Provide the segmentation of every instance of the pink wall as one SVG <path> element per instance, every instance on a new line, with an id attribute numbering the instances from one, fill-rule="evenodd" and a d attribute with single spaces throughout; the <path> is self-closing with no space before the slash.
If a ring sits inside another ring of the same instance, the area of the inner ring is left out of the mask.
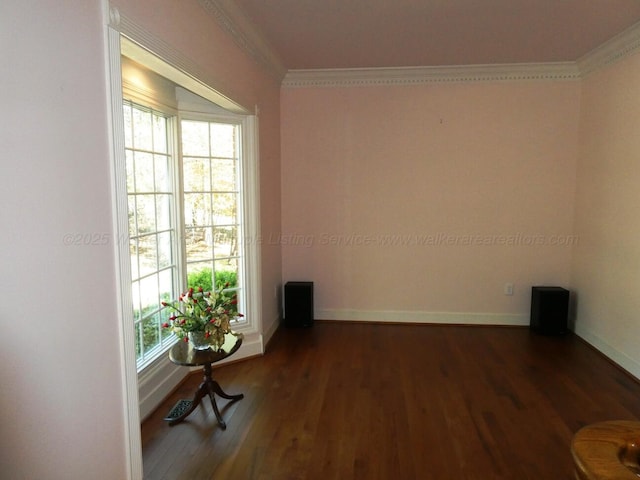
<path id="1" fill-rule="evenodd" d="M 640 283 L 640 187 L 640 133 L 640 55 L 636 54 L 585 78 L 583 82 L 583 93 L 581 117 L 580 152 L 578 164 L 575 227 L 575 231 L 581 238 L 580 244 L 574 251 L 572 283 L 575 287 L 577 299 L 576 331 L 640 379 L 640 354 L 638 349 L 640 300 L 637 287 Z"/>
<path id="2" fill-rule="evenodd" d="M 371 319 L 371 312 L 459 312 L 527 315 L 532 284 L 569 285 L 571 246 L 554 246 L 555 236 L 567 237 L 572 234 L 580 87 L 578 82 L 494 83 L 338 88 L 284 88 L 282 96 L 282 191 L 283 235 L 270 241 L 283 245 L 283 280 L 314 280 L 317 311 L 324 317 Z M 515 284 L 515 296 L 505 296 L 502 289 L 507 281 Z"/>
<path id="3" fill-rule="evenodd" d="M 36 2 L 19 1 L 2 2 L 0 17 L 0 50 L 3 61 L 1 100 L 3 111 L 0 170 L 1 187 L 0 288 L 2 295 L 0 349 L 0 477 L 10 479 L 124 479 L 126 461 L 115 277 L 110 188 L 110 167 L 105 88 L 101 6 L 99 1 Z"/>

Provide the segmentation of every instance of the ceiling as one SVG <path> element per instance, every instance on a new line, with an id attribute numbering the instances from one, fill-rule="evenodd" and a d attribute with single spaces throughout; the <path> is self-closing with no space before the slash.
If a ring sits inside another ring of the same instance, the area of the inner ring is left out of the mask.
<path id="1" fill-rule="evenodd" d="M 234 3 L 280 58 L 286 69 L 312 69 L 476 65 L 575 61 L 617 34 L 640 21 L 640 0 L 234 0 Z"/>

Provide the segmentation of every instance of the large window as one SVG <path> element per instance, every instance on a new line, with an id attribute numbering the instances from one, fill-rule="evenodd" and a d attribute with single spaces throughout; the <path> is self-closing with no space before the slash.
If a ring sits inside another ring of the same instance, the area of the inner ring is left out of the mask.
<path id="1" fill-rule="evenodd" d="M 167 321 L 167 311 L 161 307 L 161 301 L 169 301 L 175 298 L 176 281 L 178 277 L 176 244 L 177 226 L 175 211 L 174 150 L 172 146 L 172 122 L 164 115 L 131 102 L 124 102 L 124 115 L 130 252 L 131 258 L 131 285 L 136 344 L 136 357 L 139 365 L 146 363 L 165 347 L 169 336 L 166 330 L 162 330 L 162 324 Z"/>
<path id="2" fill-rule="evenodd" d="M 175 341 L 160 327 L 166 315 L 160 307 L 164 298 L 176 298 L 194 275 L 200 275 L 199 282 L 209 278 L 212 284 L 225 276 L 240 297 L 239 310 L 246 316 L 232 327 L 244 336 L 242 349 L 234 355 L 235 360 L 263 353 L 260 258 L 259 171 L 257 106 L 242 105 L 211 87 L 217 83 L 213 75 L 205 73 L 192 61 L 163 42 L 157 41 L 129 20 L 121 22 L 117 9 L 110 9 L 107 32 L 108 60 L 107 79 L 109 83 L 111 152 L 114 234 L 114 247 L 118 288 L 116 294 L 121 342 L 122 384 L 128 420 L 125 429 L 129 477 L 142 477 L 141 444 L 138 434 L 140 419 L 150 414 L 184 377 L 185 371 L 169 361 L 166 351 Z M 186 213 L 184 205 L 197 199 L 211 204 L 208 212 L 195 209 Z M 191 168 L 195 162 L 202 166 L 202 175 Z M 199 131 L 209 130 L 206 135 L 193 134 L 191 127 Z"/>
<path id="3" fill-rule="evenodd" d="M 188 278 L 195 279 L 208 276 L 214 279 L 216 289 L 222 288 L 228 283 L 227 288 L 239 289 L 240 263 L 242 259 L 238 239 L 242 237 L 240 211 L 241 213 L 239 192 L 240 128 L 236 125 L 209 121 L 181 120 L 184 185 L 184 215 L 186 255 Z"/>
<path id="4" fill-rule="evenodd" d="M 131 273 L 131 288 L 137 364 L 139 371 L 165 351 L 176 340 L 163 326 L 170 314 L 161 302 L 174 300 L 185 288 L 202 286 L 205 290 L 225 288 L 237 292 L 241 309 L 244 304 L 244 259 L 243 244 L 239 240 L 243 236 L 242 199 L 242 128 L 239 122 L 210 115 L 170 114 L 127 100 L 124 104 L 125 143 Z"/>

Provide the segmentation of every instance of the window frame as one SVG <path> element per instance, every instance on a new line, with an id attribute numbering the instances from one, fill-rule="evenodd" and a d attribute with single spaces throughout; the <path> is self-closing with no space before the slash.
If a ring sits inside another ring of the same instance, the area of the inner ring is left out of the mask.
<path id="1" fill-rule="evenodd" d="M 245 232 L 245 198 L 246 184 L 243 175 L 243 166 L 246 162 L 244 148 L 245 138 L 244 125 L 241 117 L 228 113 L 202 113 L 180 108 L 177 120 L 178 128 L 181 134 L 183 121 L 207 122 L 208 123 L 232 125 L 237 129 L 238 145 L 237 159 L 238 163 L 236 183 L 237 189 L 237 217 L 236 222 L 238 226 L 237 239 L 239 252 L 238 256 L 238 268 L 239 282 L 238 289 L 242 291 L 239 296 L 240 302 L 238 306 L 238 311 L 244 313 L 247 309 L 247 303 L 246 293 L 248 288 L 246 262 L 246 253 L 245 242 L 241 240 L 246 237 Z M 183 229 L 180 234 L 185 241 L 181 242 L 183 267 L 187 273 L 189 262 L 186 250 L 187 226 L 183 217 L 179 226 Z M 179 160 L 179 168 L 182 175 L 180 185 L 180 198 L 183 203 L 185 196 L 184 157 L 192 157 L 180 151 Z M 247 316 L 235 320 L 232 326 L 234 331 L 242 331 L 247 324 Z M 182 205 L 179 214 L 184 216 L 185 210 L 184 205 Z M 212 262 L 215 266 L 215 253 Z M 206 193 L 215 193 L 212 186 L 212 191 Z M 215 157 L 207 157 L 210 159 Z"/>
<path id="2" fill-rule="evenodd" d="M 129 239 L 127 213 L 122 214 L 117 212 L 127 212 L 128 206 L 126 200 L 126 162 L 124 156 L 124 140 L 123 103 L 125 99 L 142 106 L 165 114 L 173 122 L 174 142 L 177 152 L 174 163 L 176 171 L 174 177 L 182 175 L 182 157 L 179 138 L 181 116 L 238 125 L 241 131 L 239 180 L 244 188 L 240 195 L 239 213 L 242 217 L 244 233 L 237 241 L 244 246 L 244 294 L 243 319 L 234 326 L 234 330 L 244 334 L 243 351 L 235 354 L 234 359 L 264 353 L 262 325 L 260 249 L 258 120 L 257 116 L 208 86 L 179 70 L 164 60 L 120 34 L 118 41 L 120 48 L 117 62 L 114 54 L 111 59 L 111 69 L 121 71 L 122 57 L 139 64 L 152 73 L 173 84 L 175 89 L 175 99 L 164 98 L 160 87 L 156 92 L 147 88 L 142 88 L 122 77 L 118 83 L 112 85 L 112 114 L 114 153 L 114 221 L 116 225 L 118 267 L 120 310 L 127 363 L 131 362 L 131 349 L 138 380 L 138 387 L 154 382 L 148 379 L 154 376 L 162 376 L 159 372 L 169 363 L 164 354 L 173 344 L 159 350 L 159 357 L 138 366 L 135 354 L 135 332 L 129 335 L 127 331 L 133 324 L 133 308 L 131 300 L 131 275 L 129 255 Z M 182 238 L 184 231 L 182 178 L 175 189 L 178 224 L 178 237 Z M 186 285 L 186 267 L 183 242 L 178 242 L 178 294 Z M 140 393 L 140 397 L 153 396 Z M 140 407 L 143 413 L 149 409 Z M 145 390 L 156 390 L 153 386 Z"/>
<path id="3" fill-rule="evenodd" d="M 252 289 L 248 280 L 251 276 L 248 269 L 247 252 L 251 242 L 246 240 L 252 237 L 246 233 L 251 230 L 246 224 L 247 218 L 251 218 L 247 211 L 247 167 L 247 152 L 251 152 L 251 144 L 256 142 L 251 132 L 251 123 L 248 117 L 218 110 L 215 106 L 209 106 L 210 112 L 194 111 L 186 108 L 163 108 L 161 102 L 147 102 L 131 91 L 131 86 L 123 87 L 123 102 L 163 116 L 167 118 L 170 154 L 172 161 L 171 174 L 172 194 L 173 228 L 176 237 L 172 243 L 172 248 L 176 266 L 173 285 L 175 298 L 187 288 L 187 277 L 186 226 L 184 216 L 184 171 L 182 146 L 182 120 L 189 120 L 232 125 L 238 129 L 238 169 L 237 173 L 238 199 L 237 211 L 240 228 L 238 235 L 238 243 L 241 250 L 238 271 L 241 283 L 239 287 L 242 291 L 240 310 L 245 316 L 233 324 L 234 331 L 245 333 L 255 333 L 259 327 L 252 320 L 255 316 L 244 313 L 254 310 L 250 306 L 249 295 Z M 136 355 L 136 370 L 140 376 L 157 361 L 175 342 L 175 337 L 171 336 L 150 349 L 147 356 L 143 353 L 139 359 Z M 126 287 L 129 294 L 133 295 L 133 278 L 129 274 L 129 283 Z M 136 323 L 133 308 L 131 312 L 132 326 Z M 140 337 L 136 332 L 135 337 L 137 343 Z M 127 189 L 127 196 L 131 193 Z M 131 233 L 127 231 L 128 238 Z"/>
<path id="4" fill-rule="evenodd" d="M 124 425 L 126 465 L 126 478 L 131 479 L 142 478 L 143 474 L 140 421 L 153 411 L 184 377 L 184 370 L 171 364 L 166 356 L 139 374 L 136 368 L 134 332 L 130 320 L 132 308 L 131 295 L 121 286 L 130 280 L 130 266 L 126 193 L 126 180 L 117 172 L 125 170 L 122 78 L 121 61 L 122 55 L 132 59 L 230 112 L 244 115 L 245 132 L 250 133 L 244 138 L 245 156 L 248 165 L 243 174 L 246 181 L 245 200 L 246 269 L 251 278 L 246 292 L 248 307 L 245 314 L 252 327 L 243 332 L 245 336 L 242 349 L 234 354 L 234 360 L 264 354 L 261 294 L 260 221 L 259 162 L 257 105 L 247 108 L 216 90 L 217 78 L 210 70 L 204 71 L 181 52 L 151 34 L 105 2 L 104 9 L 105 83 L 107 87 L 107 125 L 111 165 L 112 217 L 113 221 L 112 238 L 115 283 L 113 292 L 118 318 L 116 322 L 120 340 L 119 350 L 120 354 L 122 399 L 126 420 Z"/>
<path id="5" fill-rule="evenodd" d="M 170 224 L 168 231 L 171 237 L 170 247 L 172 259 L 172 296 L 176 296 L 182 284 L 181 279 L 183 272 L 179 241 L 181 237 L 180 219 L 179 188 L 180 174 L 178 160 L 179 151 L 177 147 L 177 142 L 180 135 L 176 112 L 171 109 L 164 109 L 158 104 L 146 105 L 129 92 L 126 86 L 123 90 L 123 104 L 129 104 L 130 108 L 136 108 L 164 118 L 166 123 L 168 171 L 171 201 L 169 206 Z M 135 279 L 130 274 L 130 287 L 133 305 L 132 317 L 136 346 L 140 341 L 140 358 L 136 353 L 136 370 L 140 372 L 162 355 L 175 343 L 175 335 L 163 336 L 160 325 L 158 326 L 159 342 L 146 352 L 144 348 L 144 318 L 141 311 L 143 305 L 139 305 L 141 316 L 138 320 L 135 315 L 136 307 L 136 302 L 133 298 L 135 292 L 134 283 L 141 283 L 148 275 L 138 271 Z M 163 309 L 159 303 L 157 313 L 163 318 L 167 317 L 168 313 L 162 313 Z M 127 197 L 140 195 L 138 190 L 131 192 L 127 187 Z M 141 152 L 134 145 L 130 148 L 125 145 L 125 151 Z M 129 229 L 129 244 L 141 235 L 132 235 Z M 136 328 L 136 324 L 140 324 L 140 333 Z M 162 270 L 156 270 L 155 274 L 160 274 Z M 158 194 L 154 188 L 153 195 Z M 154 151 L 152 155 L 156 155 Z"/>

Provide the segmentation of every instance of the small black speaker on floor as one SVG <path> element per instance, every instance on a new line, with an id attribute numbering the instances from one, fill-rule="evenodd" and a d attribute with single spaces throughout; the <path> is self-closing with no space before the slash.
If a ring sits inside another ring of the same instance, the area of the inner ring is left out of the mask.
<path id="1" fill-rule="evenodd" d="M 567 325 L 569 302 L 569 291 L 561 287 L 547 286 L 532 286 L 530 328 L 542 334 L 555 335 L 560 335 L 566 333 L 567 329 Z"/>
<path id="2" fill-rule="evenodd" d="M 309 327 L 313 325 L 314 316 L 313 287 L 313 282 L 305 281 L 292 281 L 286 283 L 284 287 L 284 310 L 283 314 L 284 320 L 285 327 Z"/>

